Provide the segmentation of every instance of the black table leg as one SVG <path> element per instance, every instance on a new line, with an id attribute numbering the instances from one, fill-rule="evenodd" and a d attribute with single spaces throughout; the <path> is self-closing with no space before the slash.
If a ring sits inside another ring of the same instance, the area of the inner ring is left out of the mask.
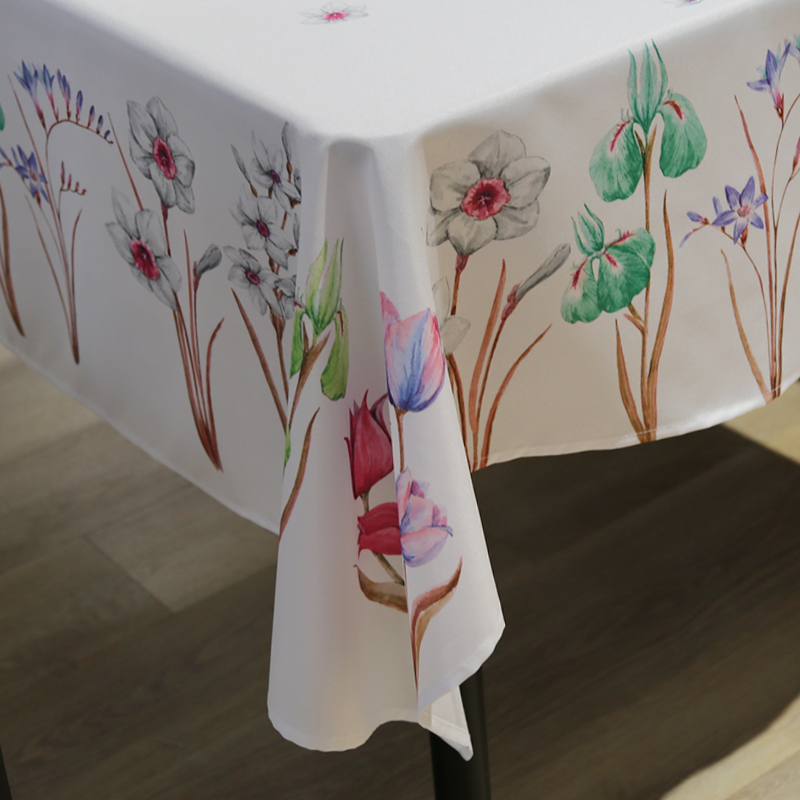
<path id="1" fill-rule="evenodd" d="M 455 750 L 436 735 L 430 734 L 435 794 L 436 800 L 490 800 L 491 795 L 482 668 L 461 685 L 461 693 L 474 751 L 473 759 L 465 761 Z"/>
<path id="2" fill-rule="evenodd" d="M 2 754 L 2 750 L 0 750 L 0 800 L 12 800 L 12 796 L 10 790 L 3 760 Z"/>

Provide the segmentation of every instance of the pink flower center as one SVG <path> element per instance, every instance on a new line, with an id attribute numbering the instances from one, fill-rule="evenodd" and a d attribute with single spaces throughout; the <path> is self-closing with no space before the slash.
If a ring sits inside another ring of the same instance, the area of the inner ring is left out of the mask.
<path id="1" fill-rule="evenodd" d="M 280 175 L 274 170 L 269 170 L 268 174 L 275 184 L 279 185 L 282 183 Z"/>
<path id="2" fill-rule="evenodd" d="M 751 213 L 751 207 L 745 204 L 740 206 L 737 210 L 737 214 L 741 217 L 749 217 Z"/>
<path id="3" fill-rule="evenodd" d="M 269 238 L 270 234 L 269 228 L 264 221 L 259 219 L 256 223 L 255 227 L 257 231 L 261 236 L 265 238 Z"/>
<path id="4" fill-rule="evenodd" d="M 510 196 L 502 179 L 498 178 L 485 178 L 480 180 L 468 189 L 461 204 L 462 211 L 468 215 L 478 219 L 484 220 L 499 213 L 510 200 Z"/>
<path id="5" fill-rule="evenodd" d="M 177 168 L 169 146 L 161 137 L 157 137 L 153 143 L 153 155 L 157 165 L 162 172 L 169 180 L 173 180 L 177 174 Z"/>
<path id="6" fill-rule="evenodd" d="M 160 271 L 157 265 L 153 252 L 147 243 L 141 240 L 134 240 L 130 242 L 130 247 L 137 269 L 145 275 L 149 280 L 154 281 L 160 277 Z"/>
<path id="7" fill-rule="evenodd" d="M 247 279 L 251 284 L 255 286 L 259 286 L 261 282 L 259 275 L 252 270 L 246 267 L 245 271 L 245 275 Z"/>
<path id="8" fill-rule="evenodd" d="M 346 19 L 350 15 L 346 12 L 342 11 L 338 11 L 334 12 L 331 12 L 324 14 L 323 19 L 326 21 L 338 21 Z"/>

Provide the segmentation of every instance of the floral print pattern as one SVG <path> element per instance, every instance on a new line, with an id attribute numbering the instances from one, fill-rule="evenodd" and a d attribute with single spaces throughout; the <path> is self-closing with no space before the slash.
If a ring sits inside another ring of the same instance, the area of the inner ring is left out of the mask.
<path id="1" fill-rule="evenodd" d="M 311 24 L 325 24 L 338 23 L 353 19 L 368 16 L 362 5 L 351 5 L 344 3 L 332 2 L 324 5 L 318 10 L 312 11 L 301 12 L 305 18 L 304 22 Z"/>
<path id="2" fill-rule="evenodd" d="M 158 217 L 153 211 L 145 209 L 136 211 L 128 199 L 115 188 L 112 192 L 112 205 L 116 222 L 107 224 L 106 227 L 119 253 L 130 268 L 134 278 L 173 311 L 177 310 L 175 295 L 181 288 L 181 274 L 167 251 L 166 241 Z"/>
<path id="3" fill-rule="evenodd" d="M 195 171 L 195 163 L 188 148 L 180 137 L 174 118 L 159 97 L 152 97 L 145 106 L 132 101 L 128 101 L 128 114 L 131 134 L 130 145 L 130 156 L 145 177 L 152 181 L 163 206 L 169 208 L 176 206 L 185 213 L 194 213 L 195 205 L 192 183 Z"/>
<path id="4" fill-rule="evenodd" d="M 428 230 L 428 244 L 435 247 L 448 239 L 460 256 L 468 256 L 495 239 L 503 240 L 522 236 L 535 226 L 539 217 L 538 197 L 549 179 L 550 167 L 544 159 L 527 156 L 525 145 L 519 137 L 499 130 L 475 148 L 465 160 L 445 165 L 432 172 L 430 188 L 430 218 Z"/>

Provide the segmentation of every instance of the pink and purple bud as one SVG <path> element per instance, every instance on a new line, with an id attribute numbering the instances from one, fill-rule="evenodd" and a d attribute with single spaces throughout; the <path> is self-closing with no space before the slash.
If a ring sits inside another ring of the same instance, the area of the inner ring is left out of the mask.
<path id="1" fill-rule="evenodd" d="M 436 557 L 453 531 L 447 524 L 446 515 L 434 502 L 426 497 L 428 488 L 426 484 L 415 481 L 412 476 L 410 470 L 406 469 L 397 477 L 396 486 L 401 548 L 405 563 L 412 568 L 426 564 Z"/>

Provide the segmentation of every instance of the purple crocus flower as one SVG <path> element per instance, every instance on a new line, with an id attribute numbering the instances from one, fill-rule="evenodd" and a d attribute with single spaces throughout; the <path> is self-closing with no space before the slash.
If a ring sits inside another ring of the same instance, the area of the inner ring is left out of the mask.
<path id="1" fill-rule="evenodd" d="M 402 321 L 395 307 L 389 298 L 381 291 L 382 316 L 384 329 L 387 382 L 390 401 L 398 410 L 418 412 L 429 406 L 437 396 L 443 385 L 446 369 L 439 328 L 435 314 L 429 308 Z"/>
<path id="2" fill-rule="evenodd" d="M 42 125 L 45 126 L 44 116 L 38 100 L 37 91 L 40 79 L 39 70 L 35 67 L 29 68 L 24 61 L 21 64 L 21 69 L 19 73 L 14 74 L 20 84 L 26 91 L 34 104 L 38 117 Z"/>
<path id="3" fill-rule="evenodd" d="M 55 113 L 55 102 L 53 92 L 53 84 L 55 80 L 55 75 L 50 73 L 46 65 L 43 65 L 41 71 L 40 79 L 54 113 Z"/>
<path id="4" fill-rule="evenodd" d="M 396 482 L 397 508 L 399 521 L 401 550 L 405 563 L 411 567 L 424 565 L 436 557 L 453 531 L 447 524 L 446 514 L 434 502 L 426 497 L 428 485 L 414 480 L 409 469 L 405 469 L 398 477 Z"/>
<path id="5" fill-rule="evenodd" d="M 39 205 L 43 199 L 48 205 L 50 201 L 46 188 L 47 181 L 43 173 L 41 172 L 34 151 L 28 157 L 20 145 L 16 150 L 12 150 L 16 171 L 23 181 L 28 187 L 32 197 Z"/>
<path id="6" fill-rule="evenodd" d="M 733 223 L 734 227 L 733 239 L 735 243 L 746 241 L 746 233 L 748 226 L 752 223 L 756 228 L 763 229 L 764 223 L 755 210 L 769 198 L 763 193 L 755 197 L 755 182 L 752 175 L 741 193 L 729 185 L 725 187 L 726 196 L 730 209 L 724 210 L 720 201 L 714 197 L 714 204 L 717 216 L 711 224 L 717 227 L 724 227 Z"/>
<path id="7" fill-rule="evenodd" d="M 760 80 L 747 83 L 748 87 L 757 91 L 767 91 L 772 98 L 778 116 L 783 120 L 784 112 L 784 96 L 780 86 L 780 77 L 786 61 L 789 54 L 798 55 L 796 44 L 786 41 L 781 54 L 781 47 L 775 52 L 768 50 L 764 69 L 760 70 L 762 76 Z"/>
<path id="8" fill-rule="evenodd" d="M 70 110 L 71 88 L 67 78 L 59 69 L 57 72 L 57 81 L 63 97 L 64 97 L 66 104 L 67 115 L 70 116 Z"/>

